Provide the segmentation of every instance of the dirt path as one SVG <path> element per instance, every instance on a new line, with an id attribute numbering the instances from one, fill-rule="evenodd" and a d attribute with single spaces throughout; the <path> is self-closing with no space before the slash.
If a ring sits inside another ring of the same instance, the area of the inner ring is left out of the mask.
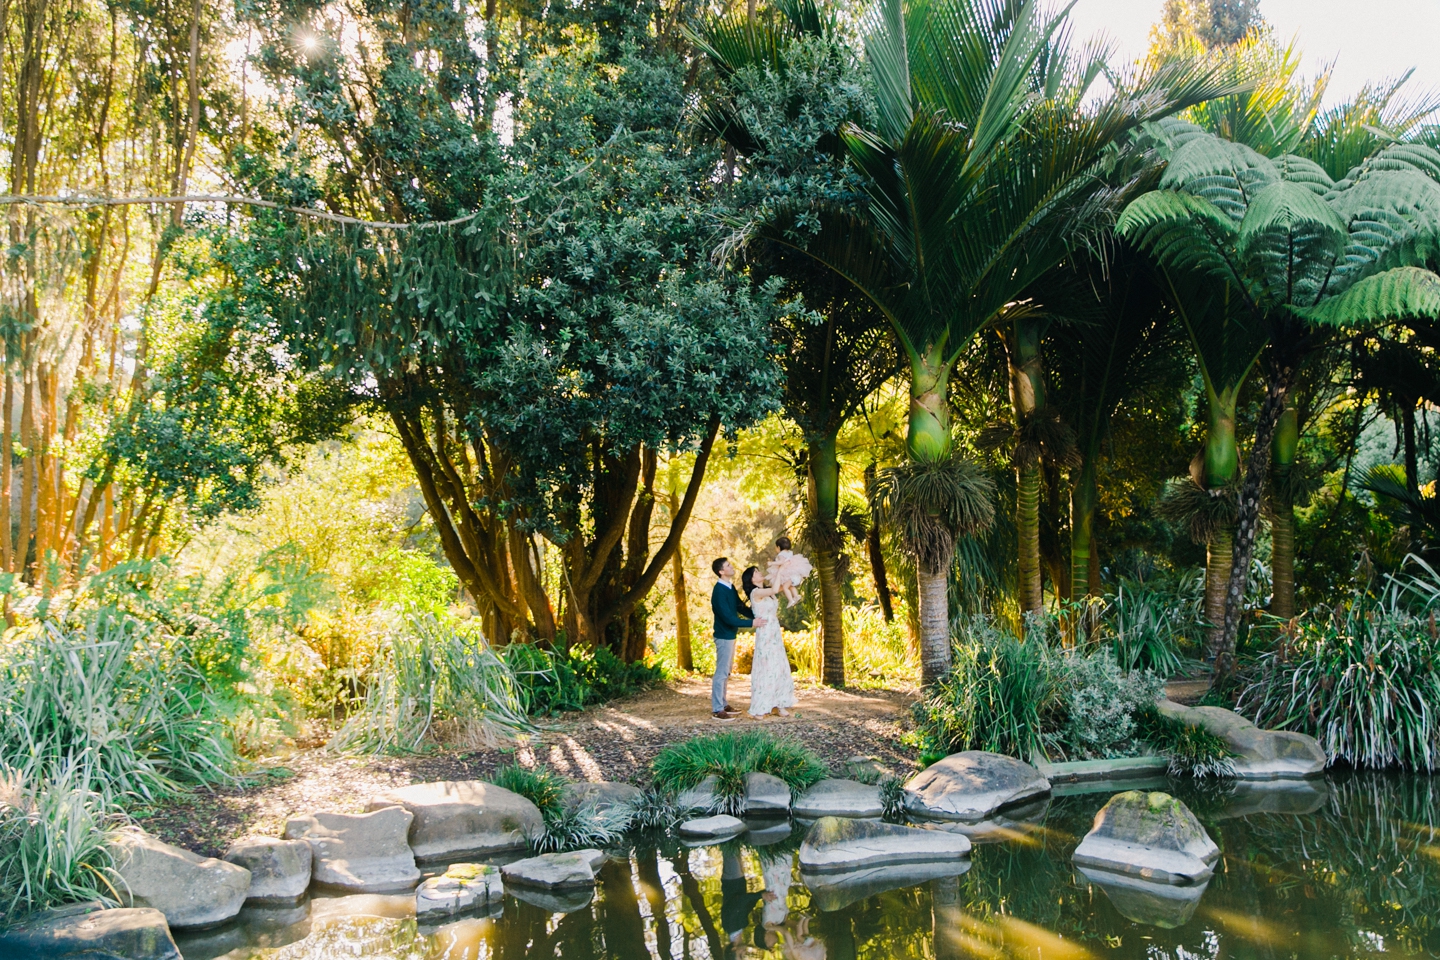
<path id="1" fill-rule="evenodd" d="M 742 714 L 735 722 L 719 723 L 709 717 L 709 678 L 682 679 L 630 699 L 544 721 L 535 734 L 504 748 L 403 757 L 342 757 L 315 748 L 260 765 L 241 785 L 182 798 L 140 821 L 144 827 L 168 841 L 206 855 L 218 855 L 231 839 L 248 833 L 281 834 L 287 816 L 318 810 L 358 813 L 372 795 L 396 786 L 439 779 L 483 779 L 499 767 L 517 762 L 526 767 L 546 766 L 574 780 L 648 782 L 648 764 L 664 745 L 698 735 L 758 726 L 799 739 L 838 771 L 849 756 L 874 756 L 900 773 L 914 757 L 897 739 L 906 727 L 914 690 L 837 690 L 813 684 L 798 684 L 799 705 L 790 718 L 768 717 L 756 721 L 743 714 L 749 699 L 749 676 L 735 676 L 729 686 L 731 705 Z"/>

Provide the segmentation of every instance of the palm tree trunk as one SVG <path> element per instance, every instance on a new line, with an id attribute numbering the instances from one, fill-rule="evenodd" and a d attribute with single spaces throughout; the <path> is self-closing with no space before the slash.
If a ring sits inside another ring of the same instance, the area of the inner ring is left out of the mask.
<path id="1" fill-rule="evenodd" d="M 917 569 L 922 672 L 922 682 L 928 687 L 947 675 L 951 666 L 951 653 L 949 636 L 948 593 L 948 570 L 932 571 Z"/>
<path id="2" fill-rule="evenodd" d="M 1071 496 L 1071 584 L 1070 599 L 1077 600 L 1092 594 L 1098 585 L 1090 581 L 1091 556 L 1094 550 L 1093 537 L 1093 524 L 1098 494 L 1094 457 L 1087 457 L 1082 467 Z"/>
<path id="3" fill-rule="evenodd" d="M 1017 473 L 1017 494 L 1016 517 L 1017 537 L 1019 544 L 1018 601 L 1021 614 L 1043 614 L 1042 580 L 1040 558 L 1039 526 L 1041 471 L 1038 461 L 1019 466 Z"/>
<path id="4" fill-rule="evenodd" d="M 821 604 L 822 646 L 822 682 L 833 687 L 843 687 L 845 683 L 844 644 L 841 591 L 837 569 L 837 554 L 834 550 L 822 549 L 816 551 L 816 570 L 819 580 Z"/>
<path id="5" fill-rule="evenodd" d="M 884 560 L 878 519 L 872 509 L 869 528 L 867 532 L 866 547 L 879 605 L 886 623 L 893 622 L 894 617 L 892 596 Z M 871 502 L 873 488 L 876 477 L 876 463 L 872 460 L 864 469 L 866 503 Z"/>
<path id="6" fill-rule="evenodd" d="M 1270 608 L 1271 615 L 1288 620 L 1294 616 L 1294 579 L 1295 519 L 1291 479 L 1298 443 L 1298 413 L 1293 402 L 1288 404 L 1277 426 L 1273 448 L 1271 503 L 1273 508 L 1272 539 L 1272 571 L 1273 587 Z"/>
<path id="7" fill-rule="evenodd" d="M 822 646 L 822 681 L 833 686 L 844 686 L 844 644 L 841 589 L 838 579 L 838 550 L 828 544 L 816 544 L 816 569 L 820 590 Z M 837 433 L 830 434 L 810 440 L 807 451 L 808 476 L 807 491 L 812 522 L 825 538 L 838 539 L 839 493 L 840 470 L 837 453 Z"/>
<path id="8" fill-rule="evenodd" d="M 1207 429 L 1203 466 L 1203 487 L 1210 491 L 1221 490 L 1232 482 L 1238 469 L 1238 453 L 1235 437 L 1235 416 L 1238 388 L 1209 396 Z M 1216 660 L 1223 645 L 1225 602 L 1233 554 L 1233 530 L 1228 526 L 1213 534 L 1207 544 L 1207 556 L 1205 590 L 1205 614 L 1207 626 L 1207 650 L 1210 659 Z"/>
<path id="9" fill-rule="evenodd" d="M 907 438 L 907 452 L 914 461 L 937 460 L 949 455 L 951 450 L 950 421 L 947 390 L 950 367 L 944 360 L 942 345 L 934 345 L 923 354 L 912 354 L 911 402 Z M 918 562 L 916 572 L 919 611 L 920 645 L 923 681 L 928 687 L 949 673 L 951 663 L 948 597 L 948 576 L 951 557 L 945 557 L 933 566 Z"/>
<path id="10" fill-rule="evenodd" d="M 1207 546 L 1207 555 L 1204 611 L 1207 624 L 1208 643 L 1212 652 L 1218 651 L 1222 642 L 1225 613 L 1225 603 L 1233 556 L 1233 533 L 1227 528 L 1214 534 Z"/>

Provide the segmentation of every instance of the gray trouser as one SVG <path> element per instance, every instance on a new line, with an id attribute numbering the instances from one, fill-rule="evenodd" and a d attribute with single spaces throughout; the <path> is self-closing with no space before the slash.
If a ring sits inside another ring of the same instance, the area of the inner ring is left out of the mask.
<path id="1" fill-rule="evenodd" d="M 712 682 L 712 712 L 717 713 L 725 710 L 726 700 L 726 689 L 732 665 L 736 639 L 728 639 L 714 638 L 716 654 L 715 667 Z"/>

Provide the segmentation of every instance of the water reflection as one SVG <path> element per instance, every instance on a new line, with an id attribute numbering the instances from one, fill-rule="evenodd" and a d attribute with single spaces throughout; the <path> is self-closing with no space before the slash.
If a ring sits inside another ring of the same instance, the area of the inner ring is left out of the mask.
<path id="1" fill-rule="evenodd" d="M 802 831 L 759 822 L 755 834 L 717 846 L 691 848 L 666 840 L 615 852 L 600 870 L 597 890 L 573 897 L 511 889 L 502 905 L 443 924 L 417 926 L 410 897 L 340 897 L 281 907 L 247 908 L 238 923 L 182 938 L 185 960 L 325 960 L 346 955 L 401 960 L 513 960 L 554 957 L 577 960 L 1070 960 L 1107 955 L 1153 960 L 1367 956 L 1382 954 L 1440 955 L 1440 838 L 1434 782 L 1426 777 L 1350 776 L 1323 783 L 1175 790 L 1193 809 L 1224 851 L 1208 886 L 1158 888 L 1140 881 L 1073 869 L 1069 857 L 1109 794 L 1057 797 L 1039 817 L 1027 810 L 978 842 L 969 865 L 888 866 L 844 875 L 806 876 L 794 867 Z"/>

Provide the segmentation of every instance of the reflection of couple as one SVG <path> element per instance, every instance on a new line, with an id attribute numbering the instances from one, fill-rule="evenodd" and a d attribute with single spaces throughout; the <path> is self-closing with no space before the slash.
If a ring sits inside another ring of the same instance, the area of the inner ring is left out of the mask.
<path id="1" fill-rule="evenodd" d="M 801 915 L 791 922 L 788 904 L 788 894 L 792 879 L 792 861 L 789 855 L 768 859 L 762 857 L 763 892 L 749 893 L 738 854 L 728 853 L 724 855 L 722 869 L 722 922 L 730 947 L 740 947 L 751 910 L 757 901 L 763 901 L 761 925 L 755 929 L 754 945 L 758 950 L 770 951 L 779 945 L 786 960 L 825 960 L 825 945 L 808 932 L 809 916 Z"/>
<path id="2" fill-rule="evenodd" d="M 792 585 L 789 579 L 779 580 L 768 586 L 765 578 L 754 565 L 744 571 L 740 581 L 749 605 L 742 604 L 734 582 L 735 569 L 728 559 L 721 557 L 711 565 L 718 579 L 712 591 L 712 612 L 715 618 L 716 665 L 712 683 L 712 717 L 726 722 L 735 718 L 725 696 L 733 659 L 737 630 L 751 627 L 755 628 L 755 646 L 751 672 L 751 697 L 748 714 L 757 718 L 772 712 L 780 716 L 788 716 L 788 708 L 796 704 L 794 686 L 779 620 L 777 594 Z M 804 562 L 804 558 L 791 556 L 788 560 Z"/>

